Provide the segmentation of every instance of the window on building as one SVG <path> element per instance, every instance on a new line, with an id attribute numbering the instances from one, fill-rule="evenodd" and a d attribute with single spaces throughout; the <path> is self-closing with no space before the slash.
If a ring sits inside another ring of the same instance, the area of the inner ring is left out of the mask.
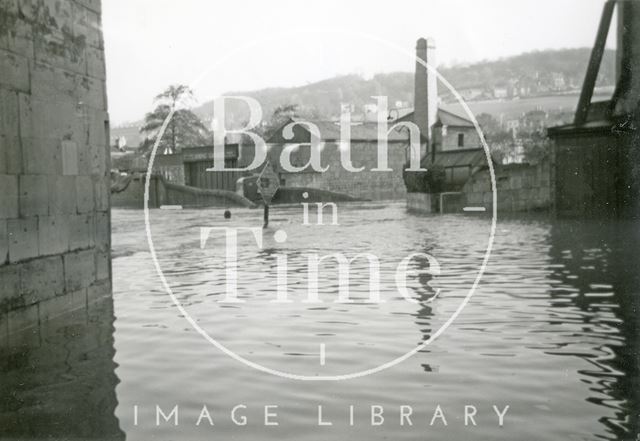
<path id="1" fill-rule="evenodd" d="M 464 135 L 463 133 L 459 133 L 458 136 L 458 147 L 464 147 Z"/>

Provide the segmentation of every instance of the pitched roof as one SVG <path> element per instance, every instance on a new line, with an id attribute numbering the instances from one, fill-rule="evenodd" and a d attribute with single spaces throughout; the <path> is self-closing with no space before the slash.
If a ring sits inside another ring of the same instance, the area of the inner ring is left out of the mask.
<path id="1" fill-rule="evenodd" d="M 442 125 L 460 127 L 474 127 L 472 121 L 462 116 L 458 115 L 454 113 L 440 108 L 438 109 L 437 120 L 436 125 L 440 124 Z"/>
<path id="2" fill-rule="evenodd" d="M 313 124 L 319 129 L 321 136 L 321 140 L 327 142 L 335 142 L 340 140 L 340 123 L 336 121 L 324 120 L 290 119 L 278 129 L 268 142 L 278 142 L 279 135 L 282 131 L 289 123 L 305 121 Z M 350 141 L 378 141 L 378 127 L 377 122 L 360 122 L 358 123 L 352 122 Z M 408 141 L 408 134 L 406 130 L 391 130 L 388 134 L 388 142 Z M 301 128 L 308 133 L 307 126 L 303 124 L 295 126 Z M 287 142 L 299 142 L 301 141 L 293 139 Z"/>
<path id="3" fill-rule="evenodd" d="M 473 122 L 467 118 L 442 108 L 438 108 L 437 119 L 435 125 L 445 125 L 455 127 L 469 127 L 473 128 L 474 126 Z M 413 121 L 414 111 L 407 112 L 403 110 L 401 112 L 402 116 L 400 116 L 395 120 Z"/>

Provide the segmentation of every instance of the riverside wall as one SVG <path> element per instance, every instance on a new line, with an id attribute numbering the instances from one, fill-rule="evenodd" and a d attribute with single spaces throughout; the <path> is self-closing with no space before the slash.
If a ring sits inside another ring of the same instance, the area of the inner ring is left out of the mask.
<path id="1" fill-rule="evenodd" d="M 86 308 L 93 300 L 111 295 L 110 233 L 109 124 L 106 95 L 104 47 L 101 26 L 101 2 L 97 0 L 2 0 L 0 4 L 1 25 L 0 36 L 0 343 L 8 334 L 37 325 L 67 311 Z"/>

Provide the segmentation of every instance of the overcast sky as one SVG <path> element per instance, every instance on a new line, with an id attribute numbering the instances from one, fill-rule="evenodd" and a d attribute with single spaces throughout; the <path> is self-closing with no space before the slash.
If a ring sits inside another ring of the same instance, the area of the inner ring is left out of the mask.
<path id="1" fill-rule="evenodd" d="M 592 46 L 604 0 L 397 0 L 386 2 L 355 0 L 234 0 L 230 1 L 196 0 L 103 0 L 103 24 L 107 65 L 107 87 L 112 125 L 140 119 L 152 108 L 153 98 L 170 83 L 193 84 L 199 102 L 205 101 L 225 92 L 282 86 L 296 86 L 342 74 L 357 73 L 367 76 L 380 72 L 412 71 L 414 67 L 413 53 L 416 39 L 422 36 L 436 38 L 438 62 L 448 64 L 498 58 L 538 49 Z M 198 83 L 193 82 L 208 71 Z"/>

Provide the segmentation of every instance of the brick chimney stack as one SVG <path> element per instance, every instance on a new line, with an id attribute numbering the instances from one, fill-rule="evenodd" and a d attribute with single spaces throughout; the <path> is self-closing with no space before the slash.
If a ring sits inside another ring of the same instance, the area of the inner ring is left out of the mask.
<path id="1" fill-rule="evenodd" d="M 421 38 L 417 41 L 416 48 L 416 64 L 414 90 L 414 122 L 420 129 L 424 141 L 428 141 L 430 146 L 432 138 L 431 133 L 431 128 L 436 121 L 437 117 L 438 104 L 437 79 L 436 75 L 429 71 L 419 60 L 422 60 L 430 66 L 435 68 L 436 64 L 435 55 L 435 43 L 433 39 L 427 39 Z"/>

